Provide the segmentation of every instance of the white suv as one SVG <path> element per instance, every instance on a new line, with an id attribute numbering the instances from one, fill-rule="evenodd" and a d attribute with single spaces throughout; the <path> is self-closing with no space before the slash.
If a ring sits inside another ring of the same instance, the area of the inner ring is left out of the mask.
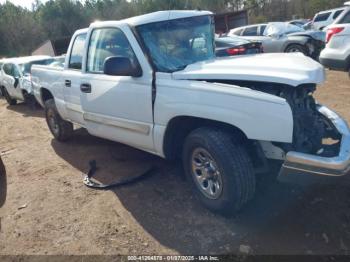
<path id="1" fill-rule="evenodd" d="M 312 22 L 312 28 L 316 30 L 322 30 L 326 27 L 333 23 L 343 12 L 346 8 L 347 7 L 340 7 L 342 8 L 338 8 L 330 10 L 320 12 L 315 15 Z"/>
<path id="2" fill-rule="evenodd" d="M 344 71 L 350 71 L 350 5 L 343 14 L 328 28 L 326 40 L 327 44 L 325 49 L 321 53 L 320 57 L 320 61 L 325 67 L 337 70 Z"/>

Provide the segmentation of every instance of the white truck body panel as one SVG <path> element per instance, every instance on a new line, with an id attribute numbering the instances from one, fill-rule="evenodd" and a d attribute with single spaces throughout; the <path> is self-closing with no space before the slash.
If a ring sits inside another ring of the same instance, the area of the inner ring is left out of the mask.
<path id="1" fill-rule="evenodd" d="M 155 126 L 162 126 L 163 130 L 168 124 L 170 120 L 180 116 L 185 116 L 202 118 L 230 124 L 239 128 L 248 138 L 256 140 L 277 141 L 288 143 L 292 141 L 293 120 L 292 116 L 292 112 L 287 102 L 281 98 L 261 92 L 237 86 L 203 82 L 199 81 L 177 80 L 172 78 L 170 74 L 162 73 L 157 73 L 156 77 L 157 93 L 157 97 L 155 105 Z"/>

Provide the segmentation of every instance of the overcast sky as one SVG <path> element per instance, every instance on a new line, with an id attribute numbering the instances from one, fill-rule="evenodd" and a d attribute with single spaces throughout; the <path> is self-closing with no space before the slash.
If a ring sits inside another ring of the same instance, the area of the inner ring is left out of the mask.
<path id="1" fill-rule="evenodd" d="M 32 3 L 36 2 L 33 0 L 7 0 L 8 2 L 12 2 L 14 5 L 18 5 L 28 9 L 31 9 L 32 7 Z M 6 0 L 0 0 L 1 5 L 2 4 L 6 2 Z M 49 0 L 41 0 L 41 2 L 45 2 Z"/>

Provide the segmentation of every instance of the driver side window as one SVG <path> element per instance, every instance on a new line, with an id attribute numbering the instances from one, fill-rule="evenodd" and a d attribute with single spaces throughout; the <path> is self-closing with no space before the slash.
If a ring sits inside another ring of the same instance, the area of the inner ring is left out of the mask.
<path id="1" fill-rule="evenodd" d="M 96 73 L 103 73 L 104 69 L 104 63 L 106 58 L 116 56 L 125 57 L 129 58 L 132 64 L 136 65 L 137 61 L 136 57 L 128 40 L 124 34 L 120 29 L 116 28 L 105 28 L 101 29 L 95 29 L 92 33 L 89 45 L 87 63 L 87 72 Z"/>
<path id="2" fill-rule="evenodd" d="M 258 34 L 258 27 L 254 26 L 256 27 L 249 27 L 245 29 L 242 35 L 243 36 L 257 36 Z"/>

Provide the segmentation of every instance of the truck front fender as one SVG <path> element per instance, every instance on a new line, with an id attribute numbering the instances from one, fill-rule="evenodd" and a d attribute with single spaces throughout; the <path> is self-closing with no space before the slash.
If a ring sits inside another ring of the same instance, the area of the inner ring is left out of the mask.
<path id="1" fill-rule="evenodd" d="M 166 128 L 172 119 L 182 116 L 206 120 L 212 120 L 230 125 L 242 131 L 248 139 L 276 142 L 291 143 L 293 136 L 293 118 L 291 109 L 288 103 L 282 98 L 246 88 L 235 86 L 195 81 L 168 81 L 157 78 L 157 97 L 155 105 L 155 133 L 163 138 Z M 161 148 L 160 144 L 155 148 Z"/>

